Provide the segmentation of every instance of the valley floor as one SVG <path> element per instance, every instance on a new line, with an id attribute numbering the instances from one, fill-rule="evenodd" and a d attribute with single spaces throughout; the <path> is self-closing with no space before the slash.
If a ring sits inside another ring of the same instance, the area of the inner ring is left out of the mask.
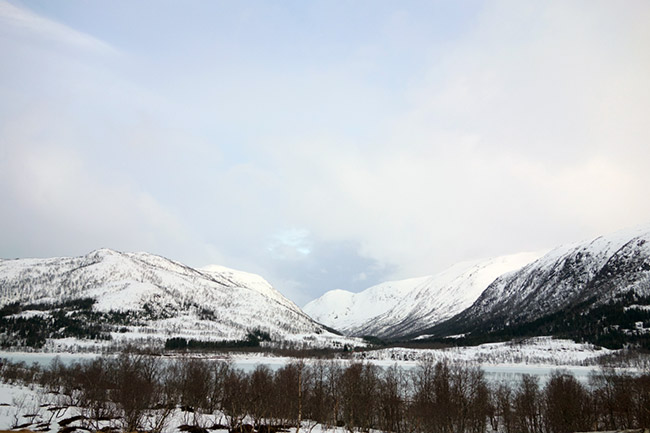
<path id="1" fill-rule="evenodd" d="M 359 349 L 344 353 L 339 352 L 332 355 L 334 359 L 365 361 L 371 362 L 380 366 L 389 366 L 396 363 L 405 368 L 412 367 L 424 359 L 439 361 L 461 362 L 476 365 L 537 365 L 553 367 L 582 366 L 597 366 L 605 359 L 624 352 L 602 348 L 586 343 L 579 343 L 569 340 L 546 337 L 534 337 L 516 341 L 483 344 L 478 346 L 456 347 L 437 349 L 424 349 L 395 347 L 369 350 Z M 84 359 L 90 359 L 109 352 L 87 351 L 84 346 L 80 346 L 68 341 L 66 345 L 54 350 L 55 344 L 45 351 L 0 350 L 0 358 L 30 363 L 46 364 L 58 356 L 63 362 Z M 295 358 L 275 355 L 271 352 L 252 352 L 230 351 L 228 352 L 189 352 L 189 356 L 195 357 L 219 359 L 230 359 L 244 369 L 259 364 L 280 367 Z M 166 352 L 165 356 L 178 356 L 178 352 Z M 75 351 L 75 347 L 83 349 Z"/>
<path id="2" fill-rule="evenodd" d="M 377 368 L 377 377 L 382 378 L 390 373 L 391 367 L 399 367 L 407 381 L 414 381 L 415 376 L 423 373 L 423 364 L 436 365 L 440 362 L 462 366 L 468 370 L 451 370 L 459 372 L 468 371 L 480 366 L 486 384 L 492 393 L 504 386 L 515 394 L 519 392 L 525 377 L 533 377 L 539 385 L 540 398 L 545 395 L 543 389 L 554 378 L 558 380 L 558 374 L 572 376 L 586 390 L 590 389 L 590 376 L 603 373 L 602 364 L 616 365 L 618 371 L 625 375 L 650 377 L 650 361 L 645 357 L 629 358 L 621 351 L 614 351 L 565 340 L 557 340 L 547 337 L 539 337 L 516 342 L 486 344 L 474 347 L 459 347 L 440 349 L 388 348 L 347 353 L 336 359 L 324 360 L 327 365 L 339 364 L 339 373 L 345 375 L 355 362 L 362 362 Z M 27 429 L 46 432 L 93 430 L 115 426 L 115 420 L 91 421 L 80 418 L 80 414 L 88 414 L 88 410 L 64 395 L 50 392 L 33 383 L 8 380 L 5 376 L 5 382 L 0 384 L 0 429 Z M 178 361 L 194 360 L 211 364 L 221 361 L 251 377 L 262 366 L 267 366 L 271 378 L 296 362 L 297 358 L 277 356 L 267 353 L 230 352 L 226 353 L 168 353 L 156 358 L 169 368 Z M 181 426 L 200 426 L 210 430 L 190 431 L 196 433 L 227 431 L 228 418 L 218 410 L 211 414 L 202 414 L 184 409 L 178 405 L 169 410 L 150 410 L 142 423 L 145 430 L 153 430 L 163 433 L 179 432 Z M 78 362 L 87 363 L 102 355 L 94 353 L 48 352 L 30 352 L 0 351 L 0 370 L 10 363 L 24 363 L 22 368 L 28 370 L 33 364 L 45 369 L 53 369 L 55 365 L 71 366 Z M 339 433 L 348 432 L 344 427 L 327 427 L 311 422 L 303 422 L 300 432 L 318 433 L 324 431 Z M 313 372 L 319 367 L 320 359 L 301 359 Z M 105 359 L 118 359 L 116 355 L 108 355 Z M 253 423 L 252 419 L 243 419 L 244 423 Z M 288 433 L 296 433 L 296 428 L 290 428 Z M 493 431 L 486 425 L 486 432 Z"/>
<path id="3" fill-rule="evenodd" d="M 583 383 L 587 382 L 590 374 L 606 364 L 613 364 L 634 374 L 650 368 L 650 358 L 632 358 L 619 351 L 600 348 L 590 344 L 576 343 L 570 340 L 561 340 L 548 337 L 536 337 L 516 342 L 489 343 L 473 347 L 458 347 L 437 349 L 390 348 L 352 352 L 333 358 L 341 362 L 352 361 L 368 362 L 382 368 L 387 368 L 396 365 L 405 370 L 412 370 L 422 361 L 426 359 L 435 362 L 445 361 L 480 366 L 484 372 L 488 381 L 516 383 L 526 374 L 538 377 L 541 383 L 545 383 L 552 372 L 560 368 L 568 371 Z M 167 353 L 162 357 L 169 360 L 188 357 L 200 359 L 229 361 L 236 367 L 248 372 L 252 371 L 259 365 L 264 365 L 275 371 L 297 359 L 285 356 L 277 356 L 267 352 L 230 352 L 224 353 L 204 352 L 185 353 Z M 34 363 L 44 366 L 50 364 L 55 358 L 66 364 L 78 361 L 93 359 L 101 355 L 93 352 L 44 352 L 0 351 L 0 359 L 7 359 L 13 362 L 25 362 L 28 366 Z M 307 358 L 305 362 L 310 363 L 316 360 Z"/>

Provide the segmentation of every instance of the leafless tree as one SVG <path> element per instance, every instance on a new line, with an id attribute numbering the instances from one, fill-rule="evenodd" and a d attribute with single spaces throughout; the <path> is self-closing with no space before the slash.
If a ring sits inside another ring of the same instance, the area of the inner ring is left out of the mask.
<path id="1" fill-rule="evenodd" d="M 515 431 L 523 433 L 542 433 L 542 420 L 541 399 L 539 387 L 538 378 L 530 375 L 524 374 L 520 384 L 515 392 L 514 401 L 514 411 Z"/>
<path id="2" fill-rule="evenodd" d="M 242 422 L 246 415 L 248 383 L 248 377 L 241 369 L 229 369 L 223 381 L 223 393 L 221 401 L 221 408 L 225 415 L 231 431 L 242 431 Z"/>
<path id="3" fill-rule="evenodd" d="M 183 362 L 179 372 L 180 388 L 180 404 L 190 409 L 188 412 L 193 414 L 193 425 L 199 425 L 203 414 L 210 411 L 211 407 L 210 399 L 211 391 L 210 387 L 213 385 L 210 366 L 207 361 L 199 359 L 191 359 Z"/>
<path id="4" fill-rule="evenodd" d="M 301 375 L 304 368 L 304 363 L 300 362 L 292 362 L 287 364 L 276 372 L 274 382 L 275 397 L 274 402 L 274 412 L 280 424 L 287 425 L 298 426 L 301 417 L 300 415 L 302 399 L 302 392 Z"/>
<path id="5" fill-rule="evenodd" d="M 272 414 L 272 406 L 271 402 L 273 397 L 273 373 L 270 368 L 264 365 L 258 365 L 250 376 L 248 396 L 247 406 L 249 415 L 253 418 L 254 424 L 259 430 L 260 426 L 264 423 L 268 424 Z"/>
<path id="6" fill-rule="evenodd" d="M 408 400 L 408 379 L 403 369 L 394 364 L 385 370 L 380 380 L 378 394 L 379 428 L 384 431 L 389 431 L 397 433 L 402 433 L 408 430 L 405 424 Z"/>
<path id="7" fill-rule="evenodd" d="M 514 426 L 513 399 L 513 392 L 511 387 L 507 384 L 498 384 L 492 391 L 492 403 L 494 410 L 493 416 L 491 417 L 492 429 L 495 431 L 502 431 L 505 433 L 515 433 Z"/>
<path id="8" fill-rule="evenodd" d="M 603 368 L 596 374 L 591 375 L 590 380 L 593 390 L 593 395 L 595 406 L 595 410 L 598 415 L 597 424 L 599 428 L 612 429 L 619 429 L 632 428 L 634 425 L 633 406 L 632 379 L 629 375 L 619 373 L 611 368 Z"/>
<path id="9" fill-rule="evenodd" d="M 152 357 L 140 354 L 124 353 L 114 361 L 113 378 L 113 388 L 110 393 L 111 398 L 121 410 L 124 427 L 127 431 L 135 431 L 142 428 L 144 418 L 148 409 L 156 405 L 157 389 L 157 379 L 159 371 L 158 364 Z"/>
<path id="10" fill-rule="evenodd" d="M 363 431 L 367 431 L 375 425 L 375 416 L 377 405 L 377 394 L 379 383 L 377 371 L 377 367 L 372 364 L 356 362 L 351 364 L 344 369 L 340 383 L 342 408 L 343 420 L 350 431 L 357 428 Z"/>
<path id="11" fill-rule="evenodd" d="M 114 364 L 106 358 L 98 358 L 91 361 L 81 364 L 76 368 L 71 369 L 69 373 L 74 375 L 75 387 L 78 391 L 75 405 L 82 408 L 82 414 L 93 429 L 99 429 L 98 420 L 116 418 L 115 406 L 111 402 L 110 394 L 114 386 L 114 372 L 112 371 Z M 57 370 L 61 372 L 60 366 L 57 366 Z"/>
<path id="12" fill-rule="evenodd" d="M 558 371 L 553 372 L 544 389 L 544 415 L 547 431 L 551 433 L 564 433 L 590 430 L 593 425 L 591 398 L 584 386 L 577 381 L 574 376 L 565 371 Z"/>
<path id="13" fill-rule="evenodd" d="M 635 384 L 635 408 L 637 421 L 637 425 L 645 427 L 650 426 L 650 373 L 645 373 L 636 379 Z"/>

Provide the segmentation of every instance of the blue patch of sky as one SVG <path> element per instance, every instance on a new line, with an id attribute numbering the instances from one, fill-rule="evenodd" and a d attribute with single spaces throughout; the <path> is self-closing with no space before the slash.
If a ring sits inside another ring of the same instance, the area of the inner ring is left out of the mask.
<path id="1" fill-rule="evenodd" d="M 373 259 L 362 256 L 359 252 L 359 243 L 352 241 L 334 242 L 320 241 L 312 239 L 309 245 L 309 254 L 304 254 L 297 260 L 288 260 L 278 256 L 274 257 L 271 264 L 276 275 L 283 279 L 297 281 L 300 285 L 298 294 L 294 295 L 294 300 L 302 305 L 329 290 L 342 289 L 357 292 L 384 281 L 395 271 L 395 267 L 380 263 Z"/>

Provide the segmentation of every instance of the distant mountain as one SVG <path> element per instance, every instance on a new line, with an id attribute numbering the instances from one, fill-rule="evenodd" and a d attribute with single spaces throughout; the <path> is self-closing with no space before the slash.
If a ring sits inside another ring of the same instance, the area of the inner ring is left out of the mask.
<path id="1" fill-rule="evenodd" d="M 341 331 L 348 335 L 371 335 L 383 338 L 397 338 L 417 333 L 455 315 L 471 305 L 489 284 L 505 273 L 518 269 L 540 257 L 543 253 L 524 253 L 485 260 L 460 263 L 439 274 L 431 276 L 384 283 L 369 288 L 357 294 L 340 290 L 331 291 L 304 306 L 304 311 L 318 321 Z"/>
<path id="2" fill-rule="evenodd" d="M 619 347 L 624 344 L 638 342 L 643 345 L 650 343 L 650 228 L 639 228 L 599 237 L 590 241 L 559 247 L 519 270 L 496 279 L 469 308 L 444 323 L 437 323 L 423 332 L 440 336 L 460 334 L 481 338 L 491 335 L 506 338 L 531 335 L 559 335 L 586 340 L 611 347 Z"/>
<path id="3" fill-rule="evenodd" d="M 416 287 L 425 282 L 429 277 L 423 277 L 382 283 L 371 287 L 359 293 L 355 293 L 343 290 L 336 290 L 328 291 L 320 297 L 310 302 L 303 307 L 303 311 L 319 322 L 345 333 L 352 334 L 367 322 L 385 313 L 393 308 Z"/>
<path id="4" fill-rule="evenodd" d="M 340 339 L 311 318 L 259 276 L 218 266 L 195 269 L 163 257 L 145 253 L 124 253 L 102 248 L 82 257 L 37 259 L 0 260 L 0 344 L 7 346 L 23 345 L 42 346 L 46 341 L 63 340 L 67 338 L 156 343 L 175 337 L 203 341 L 265 339 L 277 341 L 299 341 L 306 337 L 311 341 L 320 341 L 323 345 L 338 344 Z"/>

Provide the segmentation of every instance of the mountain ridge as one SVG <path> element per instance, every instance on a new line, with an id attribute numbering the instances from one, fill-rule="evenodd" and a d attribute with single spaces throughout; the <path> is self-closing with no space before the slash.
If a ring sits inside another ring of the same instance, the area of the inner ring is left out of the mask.
<path id="1" fill-rule="evenodd" d="M 38 341 L 61 338 L 69 334 L 59 332 L 51 322 L 56 322 L 75 336 L 84 338 L 84 321 L 93 322 L 91 336 L 114 340 L 138 339 L 163 341 L 171 337 L 213 341 L 245 339 L 252 331 L 261 332 L 274 341 L 299 340 L 303 339 L 339 344 L 341 339 L 311 318 L 260 276 L 215 265 L 197 269 L 164 257 L 147 253 L 126 253 L 104 248 L 90 252 L 84 256 L 37 259 L 4 259 L 0 261 L 0 306 L 4 310 L 12 304 L 19 309 L 28 305 L 34 312 L 27 314 L 10 314 L 10 307 L 2 317 L 4 345 L 10 344 L 14 335 L 21 330 L 27 317 L 47 328 Z M 86 298 L 92 303 L 82 303 L 85 307 L 63 312 L 65 305 L 76 305 Z M 31 323 L 32 331 L 39 324 Z M 95 323 L 100 319 L 107 323 Z"/>
<path id="2" fill-rule="evenodd" d="M 425 333 L 441 337 L 457 334 L 482 335 L 530 335 L 544 332 L 621 346 L 630 342 L 639 341 L 643 344 L 650 342 L 650 315 L 642 312 L 630 312 L 629 305 L 633 301 L 645 308 L 650 302 L 650 227 L 639 227 L 597 237 L 587 241 L 560 246 L 516 272 L 496 279 L 470 307 L 445 322 L 434 324 Z"/>
<path id="3" fill-rule="evenodd" d="M 517 255 L 457 264 L 439 274 L 411 280 L 417 283 L 392 295 L 392 302 L 380 308 L 349 300 L 357 298 L 369 301 L 368 293 L 400 284 L 409 280 L 394 281 L 378 284 L 358 293 L 332 291 L 304 306 L 305 311 L 329 326 L 344 325 L 338 328 L 348 335 L 374 336 L 393 341 L 405 341 L 415 338 L 423 342 L 453 337 L 454 344 L 474 344 L 486 341 L 545 335 L 555 335 L 619 348 L 626 344 L 650 345 L 650 225 L 622 230 L 583 241 L 561 245 L 545 253 L 533 253 L 504 267 L 491 267 L 494 263 Z M 334 301 L 324 302 L 336 293 L 343 294 L 347 300 L 334 296 Z"/>
<path id="4" fill-rule="evenodd" d="M 413 333 L 430 326 L 431 321 L 441 321 L 469 306 L 479 296 L 483 289 L 499 275 L 515 270 L 541 256 L 541 252 L 535 253 L 522 253 L 489 259 L 461 262 L 435 275 L 381 283 L 356 294 L 345 295 L 352 300 L 349 304 L 328 302 L 328 298 L 341 292 L 331 291 L 304 306 L 304 310 L 318 321 L 338 329 L 349 335 L 371 335 L 383 338 L 394 338 Z M 386 303 L 378 307 L 376 303 L 372 305 L 372 299 L 376 292 L 386 292 L 397 289 L 394 293 L 382 293 L 384 298 L 392 299 L 393 303 Z M 335 304 L 336 310 L 326 311 L 330 304 Z M 337 317 L 344 316 L 344 321 Z"/>

